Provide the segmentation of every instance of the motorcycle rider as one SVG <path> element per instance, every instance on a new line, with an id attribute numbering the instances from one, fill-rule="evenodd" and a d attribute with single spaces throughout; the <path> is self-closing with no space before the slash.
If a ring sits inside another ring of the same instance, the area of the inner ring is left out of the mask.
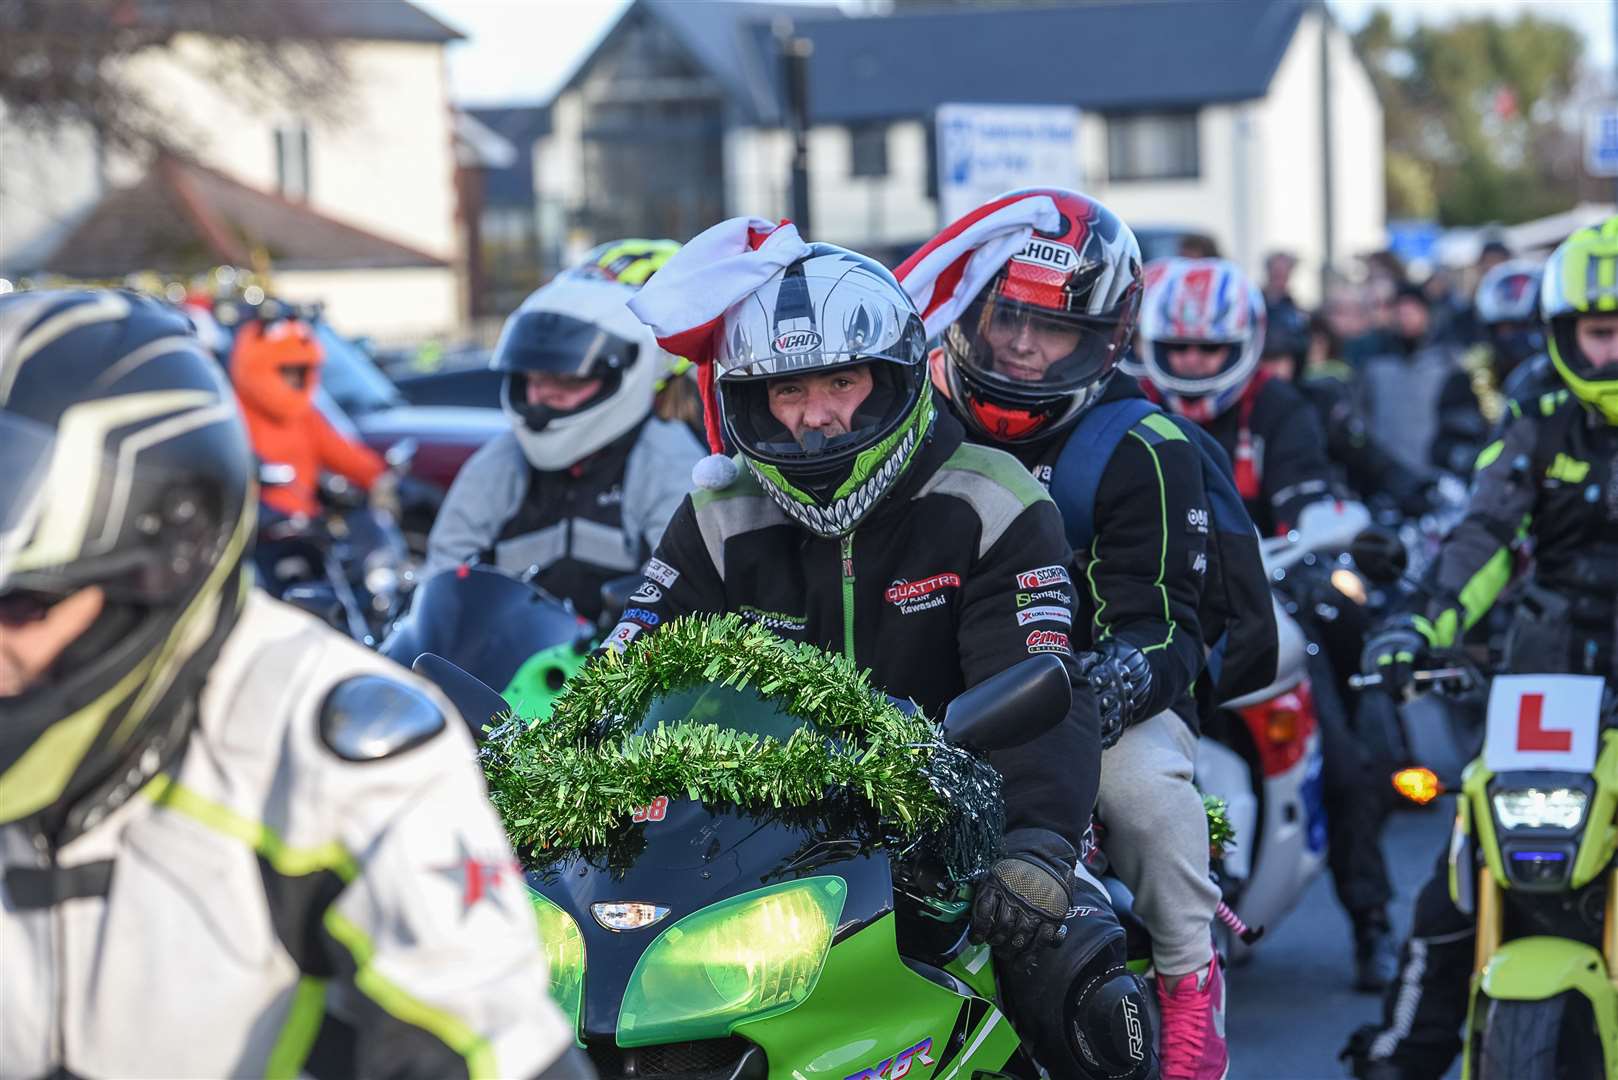
<path id="1" fill-rule="evenodd" d="M 232 379 L 255 454 L 262 462 L 292 467 L 289 481 L 264 487 L 259 494 L 268 512 L 262 525 L 285 538 L 278 540 L 262 538 L 255 552 L 263 586 L 277 596 L 287 577 L 277 568 L 283 555 L 302 554 L 307 548 L 296 539 L 320 513 L 319 486 L 322 472 L 336 473 L 360 489 L 372 492 L 375 504 L 396 507 L 396 484 L 381 455 L 339 433 L 314 405 L 325 353 L 309 323 L 289 314 L 254 317 L 241 325 L 232 344 L 229 365 Z"/>
<path id="2" fill-rule="evenodd" d="M 1146 292 L 1136 346 L 1152 391 L 1173 411 L 1205 427 L 1231 458 L 1238 490 L 1263 534 L 1284 535 L 1335 500 L 1325 436 L 1314 411 L 1293 384 L 1260 368 L 1266 334 L 1266 313 L 1261 293 L 1227 260 L 1181 260 L 1169 265 Z M 1322 737 L 1329 866 L 1340 903 L 1351 918 L 1355 942 L 1355 986 L 1360 990 L 1377 991 L 1393 976 L 1396 956 L 1387 910 L 1391 889 L 1379 839 L 1388 806 L 1366 754 L 1351 733 L 1340 693 L 1354 664 L 1351 656 L 1327 667 L 1330 679 L 1314 679 L 1316 710 Z M 1353 603 L 1337 595 L 1342 606 Z"/>
<path id="3" fill-rule="evenodd" d="M 1496 437 L 1508 418 L 1508 402 L 1534 401 L 1559 387 L 1561 381 L 1545 352 L 1545 336 L 1538 310 L 1543 266 L 1527 259 L 1497 264 L 1480 279 L 1471 311 L 1485 338 L 1462 355 L 1460 370 L 1453 373 L 1439 397 L 1438 433 L 1432 450 L 1435 463 L 1461 476 L 1469 476 L 1479 451 Z"/>
<path id="4" fill-rule="evenodd" d="M 1372 436 L 1411 471 L 1422 472 L 1435 464 L 1432 451 L 1437 431 L 1438 400 L 1444 386 L 1457 366 L 1457 347 L 1436 334 L 1429 296 L 1417 285 L 1406 283 L 1397 286 L 1392 301 L 1391 324 L 1363 345 L 1355 387 L 1360 411 Z"/>
<path id="5" fill-rule="evenodd" d="M 501 403 L 512 427 L 476 452 L 457 475 L 429 534 L 425 577 L 471 560 L 487 561 L 510 573 L 534 572 L 533 581 L 592 619 L 599 617 L 603 583 L 641 570 L 688 487 L 691 470 L 703 452 L 685 424 L 652 416 L 655 388 L 672 361 L 624 305 L 678 246 L 669 241 L 630 241 L 598 247 L 584 263 L 534 292 L 507 321 L 491 359 L 491 368 L 504 372 Z"/>
<path id="6" fill-rule="evenodd" d="M 1431 509 L 1434 476 L 1408 468 L 1370 436 L 1353 395 L 1354 372 L 1347 364 L 1334 360 L 1311 367 L 1307 363 L 1313 333 L 1309 318 L 1293 306 L 1268 306 L 1261 367 L 1271 377 L 1291 382 L 1313 408 L 1325 436 L 1326 454 L 1338 477 L 1363 499 L 1381 494 L 1391 498 L 1401 513 L 1417 517 Z"/>
<path id="7" fill-rule="evenodd" d="M 1198 611 L 1207 563 L 1207 507 L 1200 451 L 1165 417 L 1154 411 L 1112 450 L 1093 495 L 1093 543 L 1072 557 L 1075 580 L 1084 579 L 1074 631 L 1082 670 L 1098 691 L 1103 748 L 1098 810 L 1106 829 L 1108 858 L 1135 896 L 1135 910 L 1150 931 L 1162 1015 L 1161 1052 L 1164 1077 L 1220 1077 L 1229 1067 L 1224 1035 L 1225 980 L 1212 948 L 1211 926 L 1221 893 L 1210 877 L 1206 812 L 1192 781 L 1198 724 L 1191 686 L 1205 665 Z M 1142 395 L 1136 382 L 1112 375 L 1133 334 L 1143 286 L 1138 243 L 1130 229 L 1102 204 L 1076 191 L 1039 188 L 1002 195 L 957 220 L 920 248 L 897 272 L 941 339 L 937 369 L 941 393 L 973 442 L 1009 451 L 1050 490 L 1065 520 L 1084 512 L 1057 470 L 1072 468 L 1064 454 L 1082 416 L 1097 404 Z M 950 290 L 949 260 L 967 252 L 968 270 Z"/>
<path id="8" fill-rule="evenodd" d="M 247 560 L 257 509 L 252 453 L 231 391 L 179 312 L 133 293 L 98 291 L 16 292 L 0 303 L 0 645 L 0 953 L 6 957 L 6 1007 L 0 1011 L 0 1074 L 7 1076 L 522 1075 L 593 1076 L 546 991 L 545 965 L 518 867 L 484 793 L 465 726 L 434 689 L 252 586 Z"/>
<path id="9" fill-rule="evenodd" d="M 607 643 L 617 649 L 685 613 L 738 612 L 787 638 L 838 651 L 873 671 L 873 683 L 937 716 L 952 697 L 1032 654 L 1056 654 L 1072 672 L 1072 590 L 1060 517 L 1044 491 L 1009 454 L 965 443 L 959 422 L 937 411 L 928 383 L 925 333 L 909 298 L 884 266 L 851 250 L 801 241 L 794 227 L 741 218 L 718 224 L 689 243 L 630 304 L 668 349 L 699 362 L 713 455 L 695 471 L 699 486 L 676 511 L 636 596 Z M 1016 1028 L 1052 1075 L 1144 1077 L 1151 1067 L 1150 1035 L 1136 1022 L 1147 1014 L 1142 987 L 1126 966 L 1123 938 L 1103 888 L 1077 866 L 1077 851 L 1095 799 L 1100 752 L 1094 696 L 1078 691 L 1067 719 L 1031 743 L 989 756 L 1007 779 L 1004 854 L 977 887 L 970 929 L 994 947 Z M 720 426 L 738 457 L 717 454 Z M 1018 593 L 1038 594 L 1037 603 L 1019 608 Z"/>
<path id="10" fill-rule="evenodd" d="M 1573 234 L 1553 252 L 1544 269 L 1539 302 L 1551 361 L 1564 387 L 1522 408 L 1479 456 L 1467 515 L 1446 540 L 1413 610 L 1390 621 L 1367 645 L 1363 662 L 1367 673 L 1381 673 L 1385 688 L 1404 697 L 1412 693 L 1412 671 L 1431 650 L 1448 649 L 1490 609 L 1511 575 L 1513 546 L 1521 528 L 1533 545 L 1534 561 L 1519 604 L 1511 614 L 1504 661 L 1506 671 L 1590 674 L 1618 683 L 1618 459 L 1618 257 L 1617 216 Z M 1391 1080 L 1441 1075 L 1460 1049 L 1475 926 L 1450 900 L 1446 851 L 1415 902 L 1412 931 L 1401 958 L 1401 977 L 1385 998 L 1383 1023 L 1357 1030 L 1345 1050 L 1358 1077 Z"/>

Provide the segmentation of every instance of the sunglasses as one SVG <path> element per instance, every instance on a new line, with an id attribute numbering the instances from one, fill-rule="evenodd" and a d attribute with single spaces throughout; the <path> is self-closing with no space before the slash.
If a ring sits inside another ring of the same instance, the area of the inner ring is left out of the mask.
<path id="1" fill-rule="evenodd" d="M 1176 343 L 1164 343 L 1163 347 L 1167 353 L 1198 353 L 1209 356 L 1219 354 L 1232 347 L 1227 344 L 1205 343 Z"/>

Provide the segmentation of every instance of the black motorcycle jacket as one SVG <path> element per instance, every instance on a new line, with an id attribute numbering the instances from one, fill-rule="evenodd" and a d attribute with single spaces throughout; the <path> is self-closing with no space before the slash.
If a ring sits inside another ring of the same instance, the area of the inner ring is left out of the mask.
<path id="1" fill-rule="evenodd" d="M 600 588 L 607 580 L 639 572 L 688 487 L 691 469 L 702 451 L 683 424 L 653 419 L 645 422 L 570 468 L 548 472 L 537 470 L 528 462 L 514 433 L 503 433 L 470 457 L 451 487 L 429 537 L 429 551 L 423 579 L 466 561 L 486 562 L 515 575 L 535 568 L 534 583 L 559 597 L 571 600 L 580 613 L 593 620 L 601 611 Z"/>
<path id="2" fill-rule="evenodd" d="M 1288 382 L 1259 373 L 1238 402 L 1205 426 L 1231 458 L 1237 487 L 1255 524 L 1265 536 L 1281 535 L 1296 523 L 1302 507 L 1332 495 L 1331 472 L 1326 453 L 1326 439 L 1315 413 L 1301 393 Z"/>
<path id="3" fill-rule="evenodd" d="M 1197 732 L 1197 709 L 1190 691 L 1204 664 L 1203 640 L 1197 611 L 1205 580 L 1208 513 L 1202 480 L 1200 453 L 1188 441 L 1156 438 L 1148 431 L 1120 440 L 1096 489 L 1094 515 L 1095 540 L 1089 550 L 1072 553 L 1078 603 L 1074 648 L 1085 651 L 1107 637 L 1119 638 L 1141 651 L 1152 668 L 1151 691 L 1140 713 L 1146 717 L 1171 708 Z M 1047 439 L 1007 447 L 1048 489 L 1057 463 L 1073 431 L 1069 429 Z M 1114 378 L 1095 404 L 1143 395 L 1134 379 Z"/>
<path id="4" fill-rule="evenodd" d="M 1427 485 L 1427 477 L 1408 468 L 1371 436 L 1354 396 L 1352 368 L 1339 361 L 1332 361 L 1299 377 L 1294 385 L 1313 408 L 1325 435 L 1327 458 L 1348 488 L 1364 499 L 1379 493 L 1391 495 L 1402 505 L 1412 505 Z"/>
<path id="5" fill-rule="evenodd" d="M 1514 670 L 1553 670 L 1618 678 L 1613 642 L 1618 636 L 1618 431 L 1563 390 L 1515 407 L 1501 437 L 1481 451 L 1467 514 L 1448 537 L 1431 572 L 1424 614 L 1431 644 L 1447 648 L 1489 610 L 1511 577 L 1519 535 L 1526 535 L 1533 550 L 1533 568 L 1512 621 L 1506 664 Z"/>
<path id="6" fill-rule="evenodd" d="M 842 653 L 872 672 L 872 684 L 895 696 L 913 700 L 936 719 L 950 698 L 1031 655 L 1053 653 L 1072 671 L 1073 591 L 1061 518 L 1047 495 L 1012 456 L 965 443 L 960 422 L 942 412 L 905 476 L 853 533 L 840 539 L 814 536 L 784 514 L 743 464 L 737 479 L 724 489 L 694 491 L 676 512 L 607 646 L 617 648 L 683 614 L 736 613 L 769 627 L 781 637 Z M 1100 744 L 1094 697 L 1077 691 L 1067 720 L 1028 744 L 989 756 L 1006 779 L 1007 829 L 1042 828 L 1061 834 L 1077 851 L 1097 796 Z"/>

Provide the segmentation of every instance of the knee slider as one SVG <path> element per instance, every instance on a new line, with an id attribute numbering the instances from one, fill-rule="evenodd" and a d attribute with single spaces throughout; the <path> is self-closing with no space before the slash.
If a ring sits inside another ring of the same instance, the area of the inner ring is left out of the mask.
<path id="1" fill-rule="evenodd" d="M 1064 1024 L 1071 1050 L 1098 1080 L 1138 1080 L 1153 1073 L 1154 1035 L 1145 984 L 1127 968 L 1124 945 L 1121 935 L 1110 942 L 1082 968 L 1070 991 Z"/>

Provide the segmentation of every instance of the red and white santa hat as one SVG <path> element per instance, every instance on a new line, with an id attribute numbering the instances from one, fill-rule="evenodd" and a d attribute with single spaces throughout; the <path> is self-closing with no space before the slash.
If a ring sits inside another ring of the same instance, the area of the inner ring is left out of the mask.
<path id="1" fill-rule="evenodd" d="M 900 265 L 895 274 L 916 305 L 929 338 L 937 336 L 953 323 L 997 272 L 1025 246 L 1035 231 L 1052 232 L 1060 226 L 1060 212 L 1048 194 L 1010 193 L 984 204 L 952 223 Z"/>
<path id="2" fill-rule="evenodd" d="M 697 464 L 692 477 L 699 487 L 726 487 L 735 475 L 734 465 L 724 455 L 714 383 L 714 345 L 726 310 L 762 287 L 784 269 L 809 254 L 809 248 L 789 221 L 775 224 L 760 218 L 736 217 L 712 226 L 680 248 L 628 303 L 630 310 L 655 333 L 660 345 L 671 354 L 685 357 L 695 363 L 703 402 L 705 428 L 711 456 Z"/>

